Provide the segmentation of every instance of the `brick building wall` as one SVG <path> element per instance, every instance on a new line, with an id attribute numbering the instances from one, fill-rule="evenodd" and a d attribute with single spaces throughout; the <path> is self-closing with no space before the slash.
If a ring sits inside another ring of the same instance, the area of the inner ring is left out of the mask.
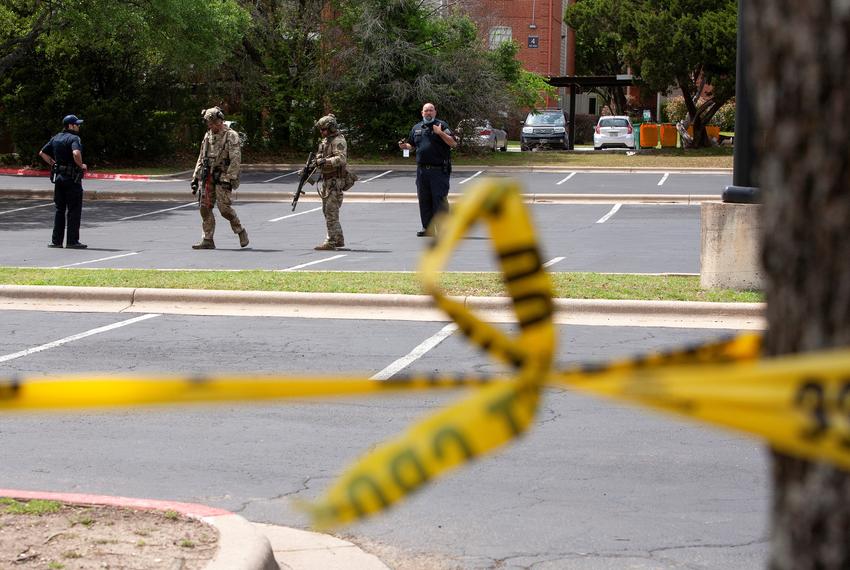
<path id="1" fill-rule="evenodd" d="M 503 38 L 516 40 L 520 47 L 518 57 L 526 70 L 544 75 L 563 76 L 564 60 L 565 29 L 563 24 L 564 0 L 469 0 L 464 3 L 471 17 L 476 21 L 485 44 L 489 46 Z"/>

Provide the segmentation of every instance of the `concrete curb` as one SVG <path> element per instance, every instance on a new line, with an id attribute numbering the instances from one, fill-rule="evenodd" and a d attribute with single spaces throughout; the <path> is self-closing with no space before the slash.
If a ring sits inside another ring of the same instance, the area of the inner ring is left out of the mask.
<path id="1" fill-rule="evenodd" d="M 525 194 L 523 201 L 528 204 L 694 204 L 720 201 L 722 195 L 696 194 L 563 194 L 541 193 L 539 194 Z M 188 192 L 162 191 L 155 190 L 111 191 L 85 190 L 85 200 L 191 202 L 195 198 Z M 418 199 L 415 193 L 400 192 L 396 193 L 364 192 L 353 190 L 346 193 L 346 202 L 417 203 Z M 237 191 L 233 193 L 234 200 L 240 201 L 289 203 L 293 193 L 287 192 Z M 15 199 L 28 199 L 53 200 L 53 190 L 0 189 L 0 197 Z M 320 197 L 309 192 L 298 201 L 303 202 L 320 202 Z M 455 203 L 461 198 L 461 194 L 449 194 L 449 203 Z"/>
<path id="2" fill-rule="evenodd" d="M 166 289 L 0 285 L 0 309 L 87 312 L 110 312 L 320 318 L 427 321 L 449 321 L 448 317 L 436 308 L 431 297 L 426 295 L 403 295 Z M 653 326 L 707 328 L 730 328 L 752 330 L 764 328 L 764 303 L 722 303 L 702 302 L 560 299 L 555 299 L 555 322 L 559 324 L 584 324 L 614 326 Z M 516 318 L 506 297 L 453 297 L 491 322 L 513 322 Z"/>
<path id="3" fill-rule="evenodd" d="M 473 172 L 481 170 L 498 173 L 525 172 L 573 172 L 628 173 L 661 173 L 712 174 L 732 174 L 733 168 L 672 167 L 627 167 L 551 165 L 505 165 L 501 166 L 479 165 L 452 165 L 452 172 Z M 255 164 L 242 164 L 242 172 L 267 171 L 271 172 L 300 169 L 304 163 L 293 164 L 289 163 L 259 163 Z M 350 163 L 353 170 L 372 170 L 415 171 L 417 165 L 413 162 L 403 164 L 399 163 L 391 164 L 366 164 Z"/>
<path id="4" fill-rule="evenodd" d="M 601 166 L 538 165 L 452 165 L 453 172 L 469 172 L 484 171 L 495 173 L 529 172 L 534 173 L 573 172 L 655 174 L 732 174 L 733 168 L 673 167 L 623 167 Z M 87 175 L 88 179 L 127 181 L 168 180 L 191 175 L 194 170 L 186 170 L 167 174 L 150 175 L 98 172 L 93 172 Z M 304 163 L 255 163 L 257 164 L 242 164 L 242 172 L 279 172 L 300 169 Z M 391 170 L 399 172 L 411 172 L 416 170 L 415 161 L 410 163 L 382 164 L 350 164 L 353 170 Z M 49 177 L 49 170 L 16 169 L 0 169 L 0 175 L 10 176 Z"/>
<path id="5" fill-rule="evenodd" d="M 17 499 L 32 499 L 53 500 L 65 503 L 85 505 L 102 505 L 141 510 L 176 511 L 186 516 L 200 520 L 216 528 L 219 532 L 218 550 L 204 570 L 279 570 L 269 539 L 244 518 L 225 510 L 198 504 L 110 496 L 0 489 L 0 495 Z"/>

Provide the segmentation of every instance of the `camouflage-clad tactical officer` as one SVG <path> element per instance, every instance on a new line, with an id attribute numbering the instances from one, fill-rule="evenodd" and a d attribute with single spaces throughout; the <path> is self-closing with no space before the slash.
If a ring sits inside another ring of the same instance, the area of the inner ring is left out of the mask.
<path id="1" fill-rule="evenodd" d="M 316 157 L 316 164 L 322 175 L 322 187 L 319 191 L 322 201 L 322 208 L 327 228 L 327 236 L 324 242 L 313 249 L 320 250 L 333 250 L 344 246 L 344 238 L 342 229 L 339 219 L 339 213 L 343 200 L 344 192 L 348 187 L 346 180 L 348 175 L 347 168 L 347 145 L 345 139 L 338 129 L 338 125 L 334 115 L 330 114 L 320 118 L 316 123 L 322 137 Z"/>
<path id="2" fill-rule="evenodd" d="M 192 245 L 193 249 L 215 249 L 214 239 L 215 221 L 212 207 L 217 203 L 222 216 L 229 221 L 233 232 L 238 235 L 240 246 L 245 248 L 249 243 L 248 235 L 232 206 L 231 191 L 238 187 L 241 168 L 241 151 L 239 135 L 224 124 L 224 116 L 220 108 L 214 107 L 203 111 L 203 117 L 209 129 L 203 139 L 198 159 L 191 183 L 193 193 L 202 192 L 199 199 L 203 233 L 203 239 L 197 244 Z M 203 172 L 207 172 L 206 180 L 199 180 Z"/>

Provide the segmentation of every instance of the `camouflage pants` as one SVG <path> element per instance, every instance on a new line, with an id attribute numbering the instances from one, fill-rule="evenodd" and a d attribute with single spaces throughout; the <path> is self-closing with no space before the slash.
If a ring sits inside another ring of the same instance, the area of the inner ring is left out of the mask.
<path id="1" fill-rule="evenodd" d="M 237 234 L 243 230 L 241 223 L 235 211 L 232 206 L 231 191 L 224 189 L 221 185 L 216 185 L 212 206 L 217 203 L 221 215 L 230 222 L 232 231 Z M 216 223 L 212 207 L 208 207 L 202 204 L 200 208 L 200 213 L 202 220 L 203 238 L 209 240 L 213 240 Z"/>
<path id="2" fill-rule="evenodd" d="M 319 193 L 322 199 L 322 210 L 326 221 L 327 231 L 327 235 L 326 240 L 338 247 L 344 246 L 344 238 L 342 228 L 339 219 L 339 211 L 342 205 L 344 194 L 341 188 L 345 181 L 337 178 L 331 178 L 329 179 L 323 179 L 322 187 Z"/>

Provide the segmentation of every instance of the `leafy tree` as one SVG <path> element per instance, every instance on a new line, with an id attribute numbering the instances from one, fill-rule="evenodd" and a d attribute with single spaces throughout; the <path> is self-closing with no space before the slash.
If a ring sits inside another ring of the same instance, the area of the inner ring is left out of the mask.
<path id="1" fill-rule="evenodd" d="M 411 0 L 360 0 L 335 4 L 338 16 L 335 20 L 335 29 L 323 29 L 321 82 L 325 108 L 336 111 L 338 117 L 352 128 L 356 141 L 361 147 L 389 150 L 395 148 L 396 141 L 407 134 L 412 123 L 418 120 L 422 103 L 431 100 L 437 107 L 439 116 L 453 125 L 465 118 L 500 120 L 507 113 L 515 111 L 518 99 L 529 98 L 528 89 L 534 83 L 525 75 L 519 73 L 516 84 L 508 85 L 503 74 L 509 70 L 504 66 L 506 50 L 493 56 L 483 48 L 473 22 L 461 12 L 452 12 L 438 17 L 432 4 Z"/>
<path id="2" fill-rule="evenodd" d="M 735 94 L 735 77 L 737 14 L 737 0 L 634 0 L 632 16 L 622 29 L 627 48 L 627 58 L 650 90 L 666 92 L 671 85 L 676 85 L 682 92 L 694 134 L 694 146 L 705 146 L 709 143 L 704 128 L 718 111 Z"/>
<path id="3" fill-rule="evenodd" d="M 565 11 L 565 21 L 576 30 L 576 65 L 581 74 L 618 74 L 631 67 L 651 91 L 668 92 L 672 85 L 682 90 L 689 122 L 694 128 L 694 146 L 704 146 L 709 143 L 704 127 L 734 94 L 735 76 L 737 0 L 579 0 Z M 600 93 L 618 113 L 626 110 L 625 96 L 620 89 Z"/>
<path id="4" fill-rule="evenodd" d="M 86 137 L 87 160 L 151 156 L 172 150 L 176 122 L 181 116 L 198 125 L 198 99 L 206 103 L 210 93 L 196 87 L 229 54 L 249 24 L 249 16 L 232 0 L 154 0 L 81 2 L 74 0 L 7 0 L 0 9 L 0 119 L 0 127 L 11 132 L 20 152 L 26 159 L 33 159 L 38 147 L 57 130 L 60 117 L 73 110 L 87 119 Z M 193 101 L 191 114 L 185 114 Z"/>
<path id="5" fill-rule="evenodd" d="M 564 18 L 567 25 L 574 29 L 575 35 L 575 62 L 577 75 L 614 75 L 626 73 L 628 66 L 625 42 L 622 31 L 626 21 L 634 17 L 634 3 L 620 0 L 579 0 L 574 4 L 566 8 Z M 628 104 L 624 87 L 599 87 L 592 90 L 603 98 L 612 114 L 622 115 L 628 113 Z"/>
<path id="6" fill-rule="evenodd" d="M 490 58 L 500 78 L 506 83 L 509 93 L 512 97 L 512 105 L 518 109 L 536 109 L 538 105 L 544 102 L 546 97 L 554 97 L 557 90 L 549 85 L 542 75 L 525 70 L 517 57 L 520 49 L 519 44 L 514 40 L 502 43 L 490 53 Z"/>
<path id="7" fill-rule="evenodd" d="M 252 24 L 240 46 L 227 63 L 222 74 L 222 81 L 233 85 L 232 91 L 240 90 L 242 97 L 240 101 L 241 114 L 251 147 L 262 150 L 275 150 L 285 147 L 302 150 L 313 146 L 314 134 L 313 124 L 322 112 L 320 87 L 318 82 L 323 0 L 240 0 L 244 8 L 251 13 Z"/>

